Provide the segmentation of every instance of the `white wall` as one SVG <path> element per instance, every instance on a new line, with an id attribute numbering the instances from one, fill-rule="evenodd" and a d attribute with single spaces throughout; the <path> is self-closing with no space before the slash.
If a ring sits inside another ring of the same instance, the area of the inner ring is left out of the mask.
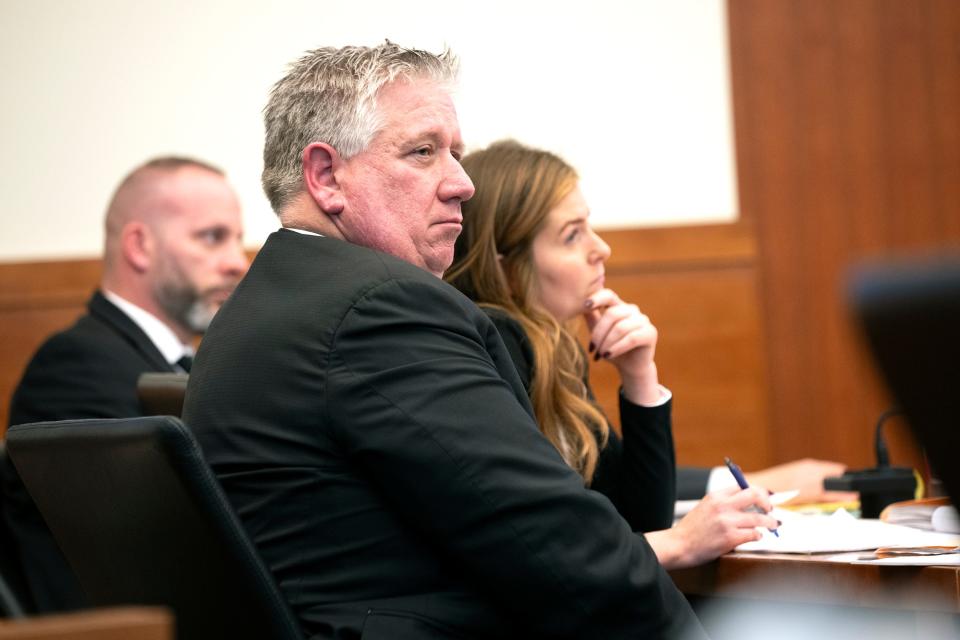
<path id="1" fill-rule="evenodd" d="M 438 51 L 448 44 L 461 58 L 460 120 L 465 139 L 471 149 L 506 136 L 559 152 L 578 168 L 598 227 L 676 224 L 732 220 L 737 215 L 724 0 L 593 0 L 589 3 L 560 0 L 429 0 L 424 2 L 268 0 L 0 0 L 0 75 L 4 88 L 0 104 L 0 261 L 100 255 L 103 209 L 121 176 L 148 157 L 170 153 L 194 155 L 224 167 L 237 188 L 244 206 L 248 246 L 257 247 L 278 224 L 259 188 L 262 142 L 261 112 L 270 86 L 282 75 L 286 64 L 308 49 L 326 45 L 375 44 L 387 38 L 404 45 Z"/>

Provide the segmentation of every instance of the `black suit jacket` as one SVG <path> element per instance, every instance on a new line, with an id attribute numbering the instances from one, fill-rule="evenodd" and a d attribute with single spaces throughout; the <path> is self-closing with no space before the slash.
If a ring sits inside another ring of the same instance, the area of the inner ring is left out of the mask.
<path id="1" fill-rule="evenodd" d="M 197 354 L 186 395 L 184 417 L 198 436 L 206 456 L 309 636 L 316 638 L 651 638 L 675 636 L 684 625 L 699 630 L 695 617 L 642 536 L 634 534 L 605 497 L 587 489 L 536 427 L 527 397 L 496 328 L 474 304 L 440 279 L 390 256 L 333 239 L 280 231 L 270 236 L 236 291 L 214 319 Z"/>
<path id="2" fill-rule="evenodd" d="M 135 386 L 139 375 L 145 372 L 174 371 L 145 333 L 121 310 L 97 291 L 88 302 L 88 313 L 79 318 L 73 326 L 49 338 L 38 350 L 29 363 L 13 396 L 10 412 L 10 424 L 78 418 L 116 418 L 142 415 Z M 4 514 L 23 561 L 25 573 L 38 611 L 52 611 L 78 608 L 84 605 L 82 591 L 11 464 L 3 468 Z"/>

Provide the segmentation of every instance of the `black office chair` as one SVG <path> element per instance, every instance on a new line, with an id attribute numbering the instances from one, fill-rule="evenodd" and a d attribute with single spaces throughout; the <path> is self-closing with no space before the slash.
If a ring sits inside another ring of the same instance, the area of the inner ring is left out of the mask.
<path id="1" fill-rule="evenodd" d="M 176 418 L 165 415 L 125 419 L 90 419 L 16 425 L 8 430 L 7 451 L 94 607 L 133 604 L 169 606 L 175 613 L 178 640 L 303 638 L 296 621 L 229 504 L 190 431 Z"/>
<path id="2" fill-rule="evenodd" d="M 20 618 L 32 610 L 29 600 L 26 583 L 16 545 L 12 535 L 7 526 L 4 514 L 3 493 L 0 489 L 0 618 Z M 8 463 L 5 445 L 5 441 L 0 440 L 0 475 Z"/>
<path id="3" fill-rule="evenodd" d="M 181 416 L 186 388 L 190 374 L 178 372 L 147 372 L 140 375 L 137 382 L 137 392 L 143 415 L 164 415 Z"/>

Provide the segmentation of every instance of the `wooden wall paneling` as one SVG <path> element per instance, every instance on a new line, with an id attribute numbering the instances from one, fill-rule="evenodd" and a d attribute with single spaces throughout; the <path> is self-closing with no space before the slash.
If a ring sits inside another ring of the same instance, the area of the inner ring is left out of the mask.
<path id="1" fill-rule="evenodd" d="M 9 405 L 11 397 L 27 363 L 41 343 L 54 332 L 70 325 L 84 310 L 86 302 L 100 280 L 101 260 L 65 260 L 59 261 L 0 264 L 0 336 L 4 336 L 0 342 L 0 437 L 5 433 L 9 416 Z"/>
<path id="2" fill-rule="evenodd" d="M 694 266 L 705 269 L 715 266 L 723 267 L 732 264 L 753 264 L 756 256 L 756 240 L 753 225 L 741 220 L 732 224 L 696 225 L 691 226 L 611 230 L 599 230 L 602 237 L 611 247 L 611 256 L 607 263 L 608 270 L 623 270 L 681 265 Z"/>
<path id="3" fill-rule="evenodd" d="M 937 172 L 933 164 L 937 144 L 934 138 L 936 127 L 931 117 L 932 106 L 931 83 L 936 72 L 927 39 L 932 4 L 923 2 L 910 3 L 889 3 L 882 14 L 880 26 L 887 45 L 878 51 L 884 68 L 881 105 L 890 141 L 886 157 L 889 179 L 884 182 L 891 237 L 886 240 L 890 246 L 926 246 L 938 236 L 939 212 L 935 211 Z"/>
<path id="4" fill-rule="evenodd" d="M 935 146 L 933 161 L 938 168 L 937 174 L 938 212 L 945 238 L 960 238 L 960 120 L 957 110 L 960 105 L 960 85 L 956 75 L 960 70 L 960 3 L 947 0 L 938 4 L 936 14 L 931 22 L 927 71 L 932 77 L 929 82 L 931 98 L 930 118 L 934 125 L 933 142 Z"/>
<path id="5" fill-rule="evenodd" d="M 14 309 L 45 308 L 59 304 L 74 304 L 78 302 L 85 302 L 99 282 L 102 262 L 98 259 L 80 259 L 6 263 L 0 263 L 0 312 Z"/>
<path id="6" fill-rule="evenodd" d="M 10 263 L 0 263 L 0 379 L 0 438 L 5 431 L 8 421 L 11 396 L 30 358 L 43 341 L 52 334 L 71 325 L 75 319 L 85 312 L 87 300 L 99 285 L 103 262 L 99 259 L 79 259 Z M 247 249 L 247 257 L 251 260 L 255 257 L 257 249 Z"/>
<path id="7" fill-rule="evenodd" d="M 724 454 L 733 456 L 746 466 L 756 468 L 769 462 L 760 312 L 755 269 L 756 246 L 754 230 L 748 223 L 609 231 L 602 233 L 614 251 L 608 265 L 608 283 L 626 299 L 635 302 L 651 316 L 661 331 L 657 360 L 663 382 L 674 392 L 675 433 L 679 459 L 688 464 L 716 465 Z M 0 435 L 6 429 L 10 397 L 30 357 L 45 338 L 72 323 L 83 312 L 86 301 L 100 280 L 100 260 L 0 264 L 0 333 L 5 337 L 0 346 Z M 616 423 L 618 379 L 609 363 L 594 363 L 591 374 L 598 397 L 609 415 Z"/>
<path id="8" fill-rule="evenodd" d="M 882 2 L 880 23 L 887 45 L 881 49 L 885 130 L 889 135 L 884 195 L 888 199 L 885 246 L 888 253 L 911 253 L 960 248 L 960 142 L 957 135 L 960 109 L 960 5 L 949 0 L 927 0 L 916 3 Z M 895 454 L 911 442 L 901 424 L 893 440 Z M 886 394 L 881 392 L 880 397 L 887 403 Z"/>
<path id="9" fill-rule="evenodd" d="M 8 425 L 10 400 L 28 362 L 45 338 L 57 331 L 70 325 L 83 311 L 83 304 L 73 306 L 68 306 L 49 309 L 7 310 L 0 311 L 0 331 L 5 336 L 0 349 L 0 360 L 3 364 L 0 374 L 0 391 L 3 395 L 0 407 L 0 438 Z"/>
<path id="10" fill-rule="evenodd" d="M 758 227 L 765 222 L 763 215 L 767 210 L 788 208 L 799 197 L 795 182 L 788 178 L 798 170 L 794 164 L 793 141 L 783 134 L 789 127 L 789 114 L 778 106 L 778 99 L 784 99 L 796 90 L 788 72 L 786 56 L 773 57 L 769 54 L 784 41 L 791 26 L 789 18 L 784 12 L 756 11 L 753 4 L 732 0 L 728 7 L 734 125 L 741 215 L 750 216 Z M 775 227 L 763 231 L 769 235 L 779 233 L 781 237 L 765 237 L 766 245 L 758 247 L 758 254 L 774 242 L 781 260 L 773 265 L 762 264 L 761 291 L 766 319 L 766 334 L 770 345 L 783 344 L 789 337 L 778 317 L 771 317 L 771 306 L 785 317 L 799 316 L 802 312 L 799 296 L 787 294 L 798 289 L 797 272 L 779 266 L 797 262 L 798 249 L 789 230 Z M 791 395 L 782 393 L 775 381 L 785 373 L 801 370 L 801 349 L 785 349 L 767 355 L 771 359 L 769 393 L 772 423 L 782 432 L 780 414 L 799 415 L 803 409 Z M 783 456 L 782 433 L 771 439 L 774 456 Z M 765 284 L 771 280 L 779 284 L 771 293 Z M 778 131 L 781 135 L 761 135 L 766 131 Z M 765 91 L 758 90 L 759 79 L 763 79 Z M 770 305 L 770 297 L 777 297 L 777 305 Z M 787 445 L 786 452 L 795 449 Z"/>
<path id="11" fill-rule="evenodd" d="M 766 317 L 768 322 L 773 442 L 778 459 L 809 455 L 846 458 L 851 446 L 838 446 L 852 430 L 834 430 L 828 416 L 838 399 L 830 392 L 837 389 L 827 363 L 828 313 L 824 306 L 836 288 L 834 257 L 838 250 L 830 230 L 843 223 L 841 219 L 830 220 L 830 206 L 843 198 L 831 178 L 839 168 L 829 136 L 839 129 L 831 118 L 835 93 L 824 90 L 836 84 L 827 6 L 822 3 L 799 4 L 731 2 L 730 20 L 735 109 L 742 207 L 756 215 Z"/>
<path id="12" fill-rule="evenodd" d="M 770 463 L 763 347 L 755 267 L 755 245 L 750 225 L 720 225 L 712 226 L 603 232 L 603 236 L 614 249 L 607 271 L 607 285 L 648 314 L 660 332 L 656 357 L 660 379 L 674 394 L 674 430 L 678 459 L 681 463 L 713 466 L 721 463 L 723 454 L 732 456 L 748 468 L 758 468 Z M 603 361 L 591 364 L 591 380 L 603 408 L 616 423 L 618 378 L 614 367 Z"/>
<path id="13" fill-rule="evenodd" d="M 838 458 L 858 467 L 872 463 L 871 435 L 876 417 L 890 401 L 879 382 L 848 315 L 843 296 L 844 277 L 850 265 L 868 257 L 960 244 L 960 150 L 957 115 L 960 111 L 960 16 L 956 2 L 937 0 L 906 2 L 874 0 L 831 1 L 731 0 L 728 5 L 734 109 L 741 207 L 757 228 L 758 260 L 770 385 L 771 442 L 777 460 L 809 455 Z"/>

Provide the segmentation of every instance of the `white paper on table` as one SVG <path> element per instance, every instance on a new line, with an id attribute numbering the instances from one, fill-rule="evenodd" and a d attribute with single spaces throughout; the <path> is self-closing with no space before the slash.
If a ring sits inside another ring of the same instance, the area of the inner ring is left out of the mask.
<path id="1" fill-rule="evenodd" d="M 674 518 L 676 520 L 681 518 L 691 511 L 700 501 L 699 499 L 692 500 L 676 500 Z M 794 498 L 799 494 L 799 490 L 791 490 L 772 494 L 769 499 L 773 505 L 777 505 L 782 504 Z"/>
<path id="2" fill-rule="evenodd" d="M 870 558 L 863 556 L 857 558 L 850 561 L 853 564 L 867 564 L 884 565 L 907 566 L 960 566 L 960 553 L 950 553 L 946 554 L 927 556 L 901 556 L 885 558 Z"/>
<path id="3" fill-rule="evenodd" d="M 784 504 L 799 495 L 799 490 L 790 490 L 788 491 L 784 491 L 773 493 L 769 498 L 771 504 L 776 505 Z"/>
<path id="4" fill-rule="evenodd" d="M 838 553 L 847 551 L 872 550 L 879 547 L 896 546 L 960 545 L 959 536 L 930 532 L 886 523 L 872 519 L 857 519 L 841 508 L 830 515 L 806 515 L 775 508 L 771 515 L 783 522 L 778 530 L 779 538 L 764 529 L 762 539 L 737 546 L 736 551 L 759 551 L 785 553 Z"/>

